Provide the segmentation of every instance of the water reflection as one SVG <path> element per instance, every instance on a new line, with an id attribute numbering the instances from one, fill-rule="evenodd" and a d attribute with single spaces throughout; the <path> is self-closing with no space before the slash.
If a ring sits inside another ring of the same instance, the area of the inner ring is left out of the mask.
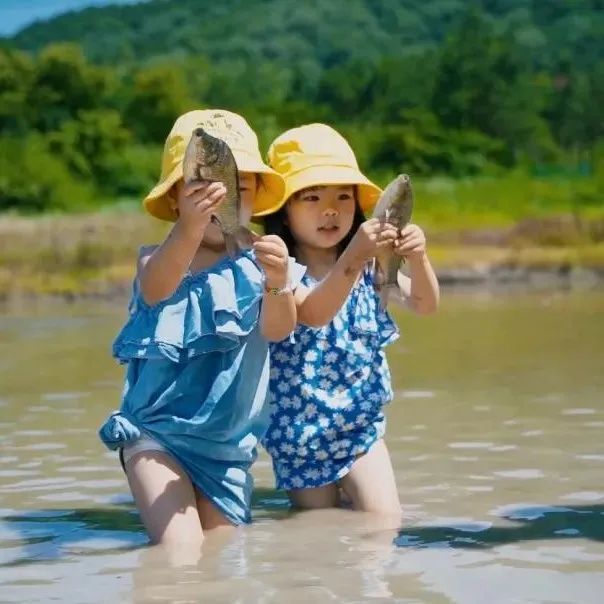
<path id="1" fill-rule="evenodd" d="M 96 436 L 97 426 L 118 401 L 123 371 L 108 357 L 109 342 L 123 318 L 123 308 L 85 306 L 38 308 L 34 314 L 0 317 L 0 596 L 3 602 L 199 602 L 359 602 L 366 601 L 440 603 L 576 602 L 600 604 L 604 585 L 604 470 L 602 342 L 604 338 L 604 295 L 540 296 L 445 297 L 441 314 L 428 321 L 400 317 L 404 338 L 389 351 L 397 397 L 388 410 L 388 439 L 404 509 L 402 526 L 384 526 L 371 517 L 346 511 L 290 512 L 286 495 L 273 489 L 269 459 L 263 453 L 254 468 L 258 484 L 253 503 L 254 524 L 244 529 L 209 537 L 201 549 L 167 550 L 149 546 L 115 455 L 104 451 Z"/>
<path id="2" fill-rule="evenodd" d="M 568 506 L 543 506 L 517 507 L 508 514 L 501 514 L 502 518 L 521 523 L 520 526 L 494 526 L 489 523 L 468 520 L 458 524 L 454 522 L 441 526 L 436 520 L 434 525 L 406 528 L 401 530 L 395 540 L 396 547 L 434 547 L 477 548 L 492 547 L 530 541 L 581 539 L 587 539 L 598 542 L 604 542 L 604 504 L 600 505 Z"/>

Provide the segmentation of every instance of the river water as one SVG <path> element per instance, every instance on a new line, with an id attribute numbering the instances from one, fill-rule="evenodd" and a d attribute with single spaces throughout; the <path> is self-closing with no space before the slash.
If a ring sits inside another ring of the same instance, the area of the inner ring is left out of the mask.
<path id="1" fill-rule="evenodd" d="M 124 317 L 123 304 L 39 302 L 20 310 L 3 308 L 0 317 L 0 602 L 222 602 L 255 603 L 283 602 L 520 603 L 602 603 L 604 590 L 604 292 L 445 292 L 440 313 L 430 318 L 397 313 L 403 338 L 388 349 L 396 396 L 388 411 L 387 443 L 391 451 L 404 511 L 401 527 L 383 526 L 375 519 L 346 510 L 291 513 L 283 493 L 274 490 L 267 455 L 262 453 L 255 467 L 257 485 L 252 526 L 209 537 L 201 551 L 167 551 L 149 547 L 115 455 L 105 450 L 96 436 L 97 426 L 118 403 L 123 371 L 108 355 L 110 344 Z"/>

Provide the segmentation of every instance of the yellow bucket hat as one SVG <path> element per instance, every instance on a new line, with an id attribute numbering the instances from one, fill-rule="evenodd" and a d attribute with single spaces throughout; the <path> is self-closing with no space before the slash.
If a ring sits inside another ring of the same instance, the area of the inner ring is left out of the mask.
<path id="1" fill-rule="evenodd" d="M 280 207 L 296 192 L 311 186 L 348 184 L 357 185 L 360 207 L 366 214 L 373 209 L 381 193 L 381 189 L 360 172 L 354 153 L 347 141 L 334 129 L 324 124 L 315 123 L 288 130 L 275 139 L 269 148 L 268 155 L 269 164 L 285 179 L 285 193 Z"/>
<path id="2" fill-rule="evenodd" d="M 146 210 L 152 215 L 163 220 L 176 221 L 177 215 L 169 201 L 168 194 L 173 185 L 183 177 L 182 165 L 186 147 L 195 128 L 201 126 L 212 135 L 225 141 L 233 153 L 239 171 L 259 174 L 259 181 L 252 211 L 254 216 L 276 211 L 281 204 L 284 191 L 283 178 L 263 162 L 259 149 L 257 136 L 243 117 L 229 111 L 218 109 L 192 110 L 180 116 L 176 121 L 166 140 L 162 158 L 162 167 L 160 180 L 144 199 L 143 204 Z"/>

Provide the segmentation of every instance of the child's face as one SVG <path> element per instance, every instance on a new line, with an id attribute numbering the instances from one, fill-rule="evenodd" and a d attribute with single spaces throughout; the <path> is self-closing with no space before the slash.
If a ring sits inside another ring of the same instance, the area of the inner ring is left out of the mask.
<path id="1" fill-rule="evenodd" d="M 286 210 L 289 228 L 297 243 L 317 248 L 326 249 L 334 247 L 343 240 L 352 227 L 355 210 L 354 185 L 329 185 L 307 188 L 292 196 L 287 203 Z"/>
<path id="2" fill-rule="evenodd" d="M 241 224 L 248 225 L 252 215 L 253 205 L 255 200 L 257 189 L 257 177 L 255 173 L 243 172 L 239 172 L 239 184 L 241 203 Z"/>

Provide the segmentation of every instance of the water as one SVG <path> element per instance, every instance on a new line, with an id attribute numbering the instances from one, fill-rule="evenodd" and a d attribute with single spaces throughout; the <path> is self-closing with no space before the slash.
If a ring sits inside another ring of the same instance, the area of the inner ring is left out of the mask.
<path id="1" fill-rule="evenodd" d="M 404 527 L 383 526 L 362 514 L 337 510 L 292 515 L 283 494 L 273 490 L 268 460 L 263 454 L 255 468 L 258 488 L 254 506 L 255 523 L 246 529 L 212 536 L 200 551 L 165 552 L 148 546 L 116 457 L 102 448 L 95 429 L 118 402 L 122 371 L 109 357 L 107 349 L 124 316 L 122 306 L 41 304 L 22 311 L 4 309 L 0 330 L 0 602 L 301 602 L 542 603 L 601 603 L 604 582 L 604 293 L 538 293 L 524 294 L 446 294 L 439 315 L 428 318 L 399 315 L 403 338 L 389 349 L 397 397 L 389 409 L 388 438 L 404 508 Z"/>

